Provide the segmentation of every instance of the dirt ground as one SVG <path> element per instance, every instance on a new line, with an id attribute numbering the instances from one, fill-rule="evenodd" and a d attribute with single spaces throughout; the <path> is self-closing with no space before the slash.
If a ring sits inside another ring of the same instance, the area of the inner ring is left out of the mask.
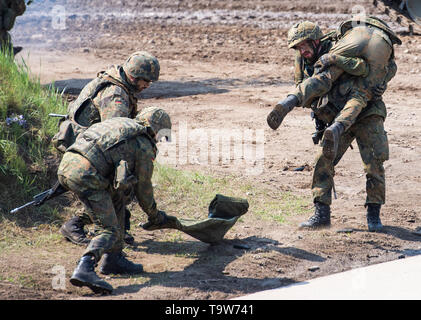
<path id="1" fill-rule="evenodd" d="M 89 1 L 89 7 L 72 0 L 35 2 L 17 22 L 12 34 L 15 44 L 24 46 L 21 56 L 45 84 L 53 82 L 70 92 L 93 77 L 108 65 L 121 63 L 132 51 L 145 50 L 157 55 L 161 64 L 161 79 L 144 92 L 138 106 L 160 106 L 169 112 L 175 124 L 174 136 L 178 137 L 183 124 L 189 129 L 201 128 L 208 132 L 214 129 L 247 129 L 264 134 L 264 158 L 251 163 L 245 161 L 225 164 L 191 161 L 174 163 L 176 169 L 186 169 L 220 177 L 233 175 L 249 181 L 255 186 L 288 191 L 309 200 L 307 213 L 288 216 L 283 224 L 256 218 L 252 208 L 234 228 L 228 232 L 222 245 L 210 246 L 186 235 L 178 242 L 166 240 L 167 231 L 146 232 L 136 226 L 131 229 L 136 243 L 128 249 L 129 259 L 143 264 L 146 273 L 140 278 L 116 276 L 105 277 L 115 288 L 113 295 L 103 297 L 93 295 L 88 288 L 75 288 L 67 281 L 83 249 L 63 241 L 57 250 L 50 248 L 0 253 L 0 270 L 6 273 L 13 269 L 31 277 L 33 286 L 26 287 L 4 280 L 0 281 L 0 299 L 227 299 L 364 266 L 421 254 L 421 237 L 412 232 L 421 225 L 421 151 L 419 138 L 421 113 L 420 70 L 421 37 L 400 32 L 403 44 L 396 48 L 397 74 L 384 95 L 389 114 L 385 123 L 390 145 L 390 160 L 385 163 L 387 179 L 387 203 L 383 206 L 381 218 L 386 230 L 379 233 L 368 233 L 365 218 L 365 177 L 356 142 L 336 168 L 335 184 L 338 198 L 332 203 L 332 227 L 327 229 L 312 231 L 299 230 L 298 225 L 312 214 L 310 191 L 313 161 L 319 146 L 314 146 L 310 136 L 315 128 L 308 110 L 298 109 L 291 112 L 277 131 L 273 131 L 266 125 L 266 117 L 276 102 L 284 97 L 293 87 L 293 52 L 286 48 L 286 32 L 293 24 L 306 19 L 318 22 L 325 31 L 335 28 L 355 10 L 363 8 L 370 14 L 379 14 L 369 1 L 338 1 L 316 0 L 310 5 L 305 0 L 289 1 L 262 0 L 256 1 L 182 1 Z M 53 290 L 51 268 L 56 265 L 65 266 L 66 282 L 63 289 Z M 60 13 L 65 8 L 65 27 L 51 12 Z M 381 16 L 396 30 L 403 31 L 385 16 Z M 134 215 L 142 216 L 141 210 L 134 206 Z M 238 244 L 247 245 L 243 250 L 233 246 Z M 292 170 L 305 165 L 302 171 Z"/>

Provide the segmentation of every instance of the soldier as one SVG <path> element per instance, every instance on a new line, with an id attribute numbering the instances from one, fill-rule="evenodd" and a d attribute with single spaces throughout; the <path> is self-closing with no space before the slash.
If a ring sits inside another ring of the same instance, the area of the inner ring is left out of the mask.
<path id="1" fill-rule="evenodd" d="M 325 127 L 322 143 L 322 149 L 316 158 L 312 187 L 313 200 L 315 204 L 315 214 L 300 227 L 311 228 L 330 225 L 330 215 L 331 193 L 333 186 L 334 166 L 338 163 L 355 138 L 357 141 L 367 177 L 366 192 L 367 221 L 369 231 L 378 231 L 382 229 L 380 214 L 381 205 L 385 203 L 385 180 L 383 163 L 389 156 L 387 136 L 383 124 L 386 117 L 386 108 L 381 97 L 389 81 L 395 76 L 397 68 L 394 59 L 393 45 L 402 43 L 384 22 L 374 17 L 366 17 L 349 20 L 340 25 L 339 40 L 335 43 L 324 45 L 322 41 L 312 49 L 311 46 L 295 43 L 292 47 L 297 46 L 303 59 L 297 59 L 296 70 L 304 70 L 301 76 L 298 72 L 297 90 L 278 104 L 268 117 L 268 123 L 274 130 L 278 127 L 287 113 L 296 106 L 311 107 L 318 121 L 322 122 Z M 343 64 L 354 65 L 348 61 L 352 57 L 363 58 L 369 69 L 368 75 L 356 77 L 340 68 Z M 310 61 L 304 57 L 307 51 L 313 52 L 317 56 Z M 304 80 L 306 70 L 311 77 Z M 294 33 L 295 25 L 290 34 L 292 40 Z M 314 67 L 305 67 L 305 61 Z M 316 69 L 316 75 L 309 74 Z"/>
<path id="2" fill-rule="evenodd" d="M 0 0 L 0 38 L 2 50 L 13 50 L 13 54 L 15 55 L 21 51 L 23 47 L 13 47 L 11 39 L 9 32 L 13 27 L 17 16 L 23 15 L 26 9 L 26 5 L 24 0 Z M 30 2 L 27 3 L 30 4 Z"/>
<path id="3" fill-rule="evenodd" d="M 58 150 L 65 152 L 69 146 L 73 143 L 76 136 L 94 124 L 115 117 L 123 117 L 134 118 L 137 112 L 137 100 L 136 95 L 149 86 L 152 81 L 157 81 L 159 77 L 160 67 L 158 60 L 152 55 L 146 52 L 134 52 L 122 65 L 112 66 L 108 70 L 98 73 L 97 77 L 85 86 L 76 100 L 69 105 L 68 110 L 69 119 L 63 122 L 58 133 L 53 139 L 53 143 Z M 92 223 L 86 213 L 72 218 L 61 227 L 60 231 L 65 238 L 77 244 L 86 245 L 89 241 L 84 230 L 84 225 Z M 130 212 L 126 207 L 126 230 L 130 230 Z M 131 244 L 135 239 L 126 231 L 125 239 L 127 243 Z M 131 194 L 130 190 L 127 190 L 127 197 Z"/>
<path id="4" fill-rule="evenodd" d="M 136 264 L 125 258 L 122 252 L 123 247 L 124 223 L 124 190 L 133 187 L 137 201 L 148 217 L 147 226 L 165 224 L 168 218 L 164 211 L 159 211 L 155 202 L 151 180 L 154 167 L 153 163 L 157 153 L 156 143 L 164 137 L 171 139 L 171 119 L 164 110 L 152 107 L 144 109 L 133 119 L 120 117 L 109 119 L 91 126 L 77 137 L 75 142 L 65 153 L 58 169 L 58 178 L 61 185 L 65 188 L 75 193 L 84 205 L 97 230 L 97 235 L 91 240 L 72 275 L 70 281 L 74 286 L 87 286 L 97 293 L 109 293 L 113 290 L 112 286 L 99 277 L 93 270 L 103 256 L 100 270 L 101 274 L 135 274 L 143 272 L 142 264 Z"/>

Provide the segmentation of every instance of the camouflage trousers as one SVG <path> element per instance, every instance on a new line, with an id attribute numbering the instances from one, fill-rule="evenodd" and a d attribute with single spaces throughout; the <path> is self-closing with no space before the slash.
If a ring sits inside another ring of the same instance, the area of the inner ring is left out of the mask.
<path id="1" fill-rule="evenodd" d="M 58 179 L 61 185 L 76 194 L 85 207 L 85 211 L 89 216 L 95 227 L 96 235 L 90 242 L 84 254 L 93 254 L 98 262 L 104 253 L 119 252 L 123 249 L 124 239 L 124 228 L 125 206 L 124 199 L 120 193 L 112 189 L 108 180 L 100 175 L 92 164 L 84 157 L 76 153 L 70 152 L 66 152 L 63 157 L 58 170 Z"/>
<path id="2" fill-rule="evenodd" d="M 332 190 L 334 183 L 334 168 L 341 159 L 353 141 L 356 139 L 366 175 L 366 204 L 385 204 L 385 172 L 383 164 L 389 157 L 389 149 L 387 135 L 384 129 L 384 119 L 376 114 L 359 120 L 346 131 L 340 138 L 337 157 L 332 161 L 327 159 L 320 150 L 316 158 L 312 183 L 312 194 L 314 202 L 318 201 L 330 206 L 332 200 Z"/>

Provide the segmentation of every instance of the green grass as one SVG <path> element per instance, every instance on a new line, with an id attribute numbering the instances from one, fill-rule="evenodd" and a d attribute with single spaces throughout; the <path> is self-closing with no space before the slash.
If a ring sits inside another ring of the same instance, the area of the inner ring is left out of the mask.
<path id="1" fill-rule="evenodd" d="M 45 159 L 56 154 L 50 142 L 52 137 L 58 130 L 58 120 L 47 115 L 51 113 L 66 113 L 67 107 L 66 103 L 60 94 L 52 89 L 47 89 L 42 86 L 38 78 L 34 77 L 23 59 L 14 58 L 7 52 L 0 52 L 0 213 L 6 213 L 11 209 L 25 201 L 31 200 L 31 196 L 42 191 L 49 186 L 49 175 L 48 168 L 45 163 Z"/>
<path id="2" fill-rule="evenodd" d="M 12 284 L 19 285 L 20 287 L 31 288 L 37 288 L 38 286 L 37 282 L 35 281 L 31 275 L 12 275 L 14 276 L 4 277 L 0 276 L 0 281 L 3 281 L 8 282 Z"/>
<path id="3" fill-rule="evenodd" d="M 55 246 L 61 243 L 63 240 L 62 236 L 58 232 L 58 227 L 47 224 L 41 224 L 28 229 L 22 228 L 14 221 L 4 219 L 4 220 L 0 222 L 0 255 L 12 251 L 16 251 L 46 248 L 50 247 L 54 250 Z"/>
<path id="4" fill-rule="evenodd" d="M 65 217 L 60 211 L 66 212 L 67 209 L 50 207 L 48 203 L 34 210 L 28 209 L 11 216 L 10 210 L 31 200 L 34 195 L 49 188 L 56 174 L 45 163 L 45 158 L 58 159 L 60 155 L 51 145 L 51 138 L 57 131 L 58 120 L 47 115 L 51 113 L 66 113 L 67 105 L 60 93 L 52 89 L 44 88 L 36 77 L 32 76 L 24 60 L 17 62 L 8 54 L 0 53 L 0 231 L 0 251 L 12 247 L 26 248 L 52 245 L 60 239 L 56 236 L 57 227 Z M 273 190 L 253 180 L 233 175 L 215 177 L 202 173 L 179 170 L 156 163 L 153 179 L 155 186 L 155 194 L 159 207 L 171 214 L 181 218 L 204 219 L 208 214 L 208 206 L 216 194 L 235 197 L 246 198 L 250 205 L 248 214 L 238 220 L 241 222 L 252 214 L 252 218 L 283 223 L 289 215 L 308 212 L 309 199 L 278 190 Z M 175 243 L 181 240 L 181 232 L 168 233 L 168 242 Z M 9 120 L 15 118 L 19 121 L 19 115 L 26 124 Z M 33 231 L 34 226 L 50 226 L 52 229 L 42 227 Z"/>
<path id="5" fill-rule="evenodd" d="M 164 210 L 169 214 L 184 218 L 197 219 L 207 218 L 208 206 L 217 193 L 227 196 L 238 197 L 247 199 L 249 203 L 249 212 L 259 219 L 284 223 L 286 218 L 291 215 L 309 213 L 310 198 L 296 196 L 289 192 L 285 192 L 277 190 L 272 190 L 264 186 L 246 180 L 241 177 L 229 176 L 218 178 L 194 172 L 179 170 L 157 163 L 156 164 L 153 179 L 158 206 Z"/>

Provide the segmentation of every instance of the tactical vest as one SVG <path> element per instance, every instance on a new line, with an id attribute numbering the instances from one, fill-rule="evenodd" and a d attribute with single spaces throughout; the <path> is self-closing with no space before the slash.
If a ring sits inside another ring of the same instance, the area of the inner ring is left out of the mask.
<path id="1" fill-rule="evenodd" d="M 75 142 L 76 138 L 80 133 L 85 131 L 89 126 L 95 123 L 94 121 L 88 125 L 83 125 L 77 121 L 79 113 L 89 104 L 93 106 L 98 118 L 99 118 L 99 111 L 96 111 L 98 107 L 94 105 L 93 100 L 98 94 L 102 90 L 111 84 L 116 85 L 127 93 L 129 97 L 129 101 L 132 112 L 131 117 L 134 118 L 137 112 L 137 100 L 123 84 L 109 76 L 104 71 L 97 74 L 97 78 L 91 81 L 82 91 L 78 98 L 69 105 L 68 110 L 68 118 L 62 120 L 59 124 L 59 130 L 52 139 L 53 146 L 58 150 L 63 153 Z M 92 115 L 92 119 L 94 119 L 96 115 Z"/>
<path id="2" fill-rule="evenodd" d="M 87 85 L 90 87 L 85 87 L 87 91 L 83 90 L 76 100 L 70 104 L 68 110 L 69 118 L 75 120 L 78 124 L 84 126 L 78 122 L 78 115 L 83 109 L 88 104 L 92 104 L 97 111 L 99 107 L 94 104 L 93 101 L 100 91 L 110 85 L 115 85 L 125 91 L 129 97 L 129 104 L 132 111 L 131 118 L 134 118 L 137 112 L 137 99 L 133 95 L 122 83 L 117 80 L 106 74 L 107 73 L 103 71 L 97 74 L 97 78 Z M 99 110 L 98 113 L 99 118 Z"/>
<path id="3" fill-rule="evenodd" d="M 131 139 L 133 139 L 141 135 L 148 137 L 156 152 L 156 144 L 148 134 L 147 127 L 141 125 L 137 122 L 135 120 L 123 117 L 117 117 L 95 124 L 79 135 L 74 144 L 69 147 L 67 151 L 77 152 L 89 160 L 102 176 L 107 177 L 112 173 L 118 163 L 113 163 L 117 160 L 111 156 L 112 149 L 117 146 Z"/>

